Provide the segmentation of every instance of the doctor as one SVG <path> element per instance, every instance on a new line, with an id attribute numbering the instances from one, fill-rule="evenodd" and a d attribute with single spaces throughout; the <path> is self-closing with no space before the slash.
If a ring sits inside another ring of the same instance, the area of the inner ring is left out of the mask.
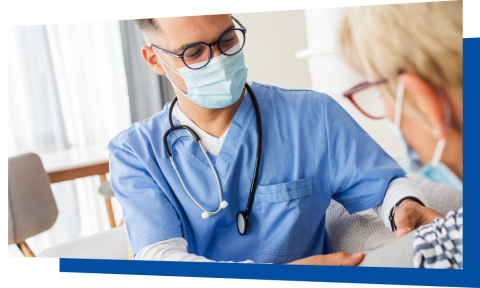
<path id="1" fill-rule="evenodd" d="M 441 216 L 429 208 L 421 192 L 394 160 L 386 154 L 331 97 L 322 93 L 304 90 L 290 90 L 246 81 L 248 72 L 242 52 L 248 30 L 230 15 L 203 16 L 134 20 L 149 46 L 143 46 L 141 52 L 147 64 L 158 74 L 167 76 L 175 88 L 177 100 L 167 104 L 162 111 L 122 132 L 109 142 L 111 180 L 114 191 L 122 206 L 128 241 L 135 259 L 143 260 L 192 261 L 221 261 L 323 265 L 357 265 L 363 258 L 363 254 L 331 253 L 325 226 L 325 212 L 332 199 L 341 203 L 351 213 L 373 208 L 380 214 L 389 228 L 388 212 L 395 203 L 407 196 L 413 197 L 399 204 L 394 220 L 398 230 L 412 230 Z"/>

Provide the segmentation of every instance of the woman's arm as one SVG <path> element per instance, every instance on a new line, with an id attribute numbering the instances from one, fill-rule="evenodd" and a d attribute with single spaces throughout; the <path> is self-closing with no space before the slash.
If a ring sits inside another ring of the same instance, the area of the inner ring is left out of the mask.
<path id="1" fill-rule="evenodd" d="M 431 224 L 423 226 L 418 229 L 413 242 L 413 262 L 415 267 L 420 268 L 440 268 L 463 269 L 463 207 L 456 212 L 450 211 L 445 218 L 438 218 Z"/>
<path id="2" fill-rule="evenodd" d="M 431 223 L 423 226 L 391 242 L 371 251 L 365 251 L 365 259 L 357 266 L 382 267 L 413 268 L 438 268 L 463 269 L 463 207 L 456 212 L 450 211 L 445 218 L 438 218 Z"/>

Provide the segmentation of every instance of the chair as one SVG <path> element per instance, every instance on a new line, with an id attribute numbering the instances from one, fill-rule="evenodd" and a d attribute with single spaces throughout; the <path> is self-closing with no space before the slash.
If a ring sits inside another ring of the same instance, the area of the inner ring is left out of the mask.
<path id="1" fill-rule="evenodd" d="M 26 257 L 36 257 L 28 246 L 25 240 L 50 229 L 54 224 L 58 215 L 58 209 L 50 186 L 50 182 L 39 156 L 33 153 L 29 153 L 9 158 L 8 169 L 8 244 L 16 244 Z M 111 259 L 128 259 L 128 245 L 125 235 L 125 228 L 121 226 L 92 236 L 86 237 L 47 249 L 39 254 L 39 257 L 68 258 Z"/>

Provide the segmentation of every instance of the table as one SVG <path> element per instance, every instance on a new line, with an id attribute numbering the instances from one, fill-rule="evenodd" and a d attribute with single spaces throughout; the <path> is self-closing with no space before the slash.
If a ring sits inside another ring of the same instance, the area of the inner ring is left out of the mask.
<path id="1" fill-rule="evenodd" d="M 42 160 L 43 165 L 49 177 L 52 184 L 60 182 L 74 180 L 80 178 L 98 175 L 101 182 L 106 181 L 106 175 L 109 171 L 109 162 L 107 146 L 106 144 L 104 145 L 100 145 L 81 148 L 71 148 L 63 150 L 41 153 L 39 155 Z M 112 228 L 116 227 L 111 200 L 112 199 L 106 197 L 105 201 L 110 222 Z"/>

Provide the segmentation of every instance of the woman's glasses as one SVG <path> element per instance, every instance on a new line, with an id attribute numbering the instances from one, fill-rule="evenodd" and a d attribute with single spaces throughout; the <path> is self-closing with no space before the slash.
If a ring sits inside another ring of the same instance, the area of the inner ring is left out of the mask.
<path id="1" fill-rule="evenodd" d="M 373 119 L 381 119 L 385 117 L 384 101 L 379 91 L 375 86 L 384 83 L 388 81 L 384 77 L 374 81 L 368 81 L 355 86 L 342 94 L 346 97 L 366 116 Z"/>
<path id="2" fill-rule="evenodd" d="M 181 54 L 176 54 L 165 50 L 153 45 L 150 46 L 164 53 L 168 54 L 177 58 L 181 58 L 186 66 L 187 67 L 194 70 L 200 69 L 206 66 L 210 62 L 212 55 L 212 46 L 217 45 L 220 51 L 227 56 L 232 56 L 238 53 L 242 50 L 245 43 L 245 38 L 246 28 L 235 18 L 232 15 L 231 18 L 242 28 L 235 28 L 224 33 L 220 36 L 218 40 L 210 44 L 202 42 L 195 43 L 185 48 Z"/>

